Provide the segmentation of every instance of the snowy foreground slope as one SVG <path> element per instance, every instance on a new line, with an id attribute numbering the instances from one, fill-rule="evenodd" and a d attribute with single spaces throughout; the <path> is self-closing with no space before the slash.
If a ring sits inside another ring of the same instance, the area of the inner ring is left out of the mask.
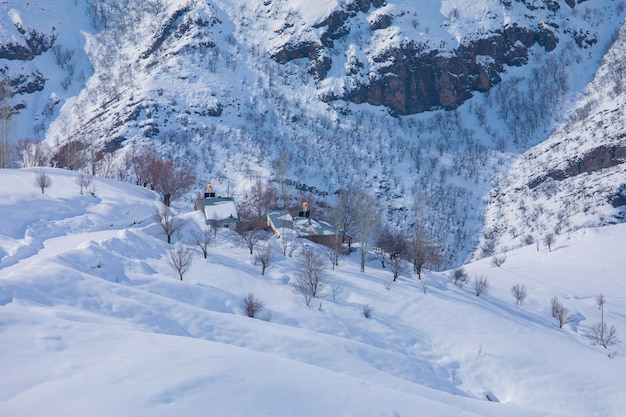
<path id="1" fill-rule="evenodd" d="M 626 353 L 622 344 L 607 350 L 590 344 L 582 334 L 601 318 L 594 299 L 602 292 L 607 299 L 604 318 L 626 338 L 626 262 L 623 257 L 626 227 L 622 225 L 580 231 L 570 236 L 558 236 L 552 251 L 529 246 L 509 253 L 501 268 L 494 268 L 487 259 L 465 266 L 470 276 L 487 276 L 492 290 L 477 298 L 469 285 L 462 289 L 453 286 L 447 274 L 429 274 L 430 284 L 425 295 L 415 277 L 403 276 L 388 290 L 385 285 L 391 274 L 372 259 L 363 275 L 354 259 L 343 258 L 337 271 L 328 271 L 328 281 L 343 290 L 337 295 L 314 300 L 310 309 L 292 289 L 295 260 L 282 257 L 276 247 L 277 265 L 262 276 L 249 255 L 222 231 L 205 261 L 200 253 L 182 282 L 164 260 L 169 246 L 151 218 L 159 199 L 148 190 L 97 178 L 92 194 L 79 195 L 75 172 L 49 170 L 53 184 L 43 195 L 33 184 L 36 170 L 0 170 L 0 415 L 23 416 L 321 416 L 621 416 L 626 408 Z M 241 299 L 251 292 L 264 302 L 272 321 L 249 319 L 242 314 Z M 575 320 L 561 329 L 550 314 L 550 299 L 555 295 L 575 314 Z M 529 297 L 519 309 L 508 291 L 513 284 L 525 284 Z M 371 306 L 374 314 L 368 319 L 363 316 L 363 305 Z M 185 213 L 191 224 L 198 221 L 194 213 Z M 485 399 L 486 392 L 500 402 Z"/>

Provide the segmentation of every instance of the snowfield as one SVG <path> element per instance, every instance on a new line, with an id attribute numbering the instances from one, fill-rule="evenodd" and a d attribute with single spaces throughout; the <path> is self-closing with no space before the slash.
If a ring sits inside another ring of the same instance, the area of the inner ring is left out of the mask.
<path id="1" fill-rule="evenodd" d="M 486 416 L 622 416 L 626 407 L 626 353 L 623 343 L 606 349 L 591 344 L 583 334 L 601 318 L 595 297 L 602 293 L 607 299 L 603 316 L 622 339 L 626 337 L 626 261 L 623 255 L 626 225 L 581 230 L 568 236 L 557 236 L 551 251 L 532 245 L 507 253 L 505 262 L 497 269 L 489 258 L 464 266 L 470 277 L 488 277 L 490 292 L 476 297 L 471 282 L 461 289 L 453 285 L 449 273 L 427 273 L 427 292 L 415 276 L 404 275 L 390 287 L 391 274 L 372 256 L 365 273 L 359 272 L 358 256 L 341 258 L 339 268 L 327 271 L 327 282 L 342 291 L 314 299 L 309 308 L 294 290 L 295 259 L 283 256 L 276 241 L 276 265 L 263 276 L 245 247 L 240 247 L 227 231 L 220 231 L 205 260 L 198 248 L 193 266 L 182 282 L 164 259 L 170 248 L 152 217 L 160 200 L 147 189 L 96 177 L 90 191 L 80 195 L 75 172 L 47 169 L 53 184 L 43 193 L 32 184 L 38 169 L 0 170 L 0 388 L 0 416 L 175 416 Z M 269 321 L 247 318 L 240 302 L 250 292 L 266 304 L 261 316 L 272 314 Z M 551 315 L 550 299 L 555 296 L 573 313 L 573 321 L 561 328 Z M 509 288 L 516 283 L 526 286 L 529 297 L 517 308 Z M 201 219 L 189 207 L 179 206 L 177 211 L 192 225 Z M 371 318 L 363 317 L 364 305 L 372 308 Z M 188 230 L 173 240 L 189 241 Z"/>

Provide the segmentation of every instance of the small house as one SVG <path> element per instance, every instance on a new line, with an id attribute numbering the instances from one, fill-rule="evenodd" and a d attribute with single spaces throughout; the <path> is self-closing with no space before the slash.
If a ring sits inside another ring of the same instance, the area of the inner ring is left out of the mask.
<path id="1" fill-rule="evenodd" d="M 236 205 L 234 199 L 230 197 L 226 197 L 216 196 L 211 185 L 209 184 L 203 198 L 197 198 L 195 205 L 195 209 L 203 212 L 207 224 L 210 224 L 218 228 L 227 228 L 232 230 L 236 230 L 238 221 L 238 214 Z"/>
<path id="2" fill-rule="evenodd" d="M 292 217 L 290 213 L 286 210 L 268 211 L 267 220 L 268 225 L 276 235 L 281 235 L 281 229 L 285 229 L 294 230 L 299 238 L 303 238 L 319 244 L 334 248 L 341 244 L 342 235 L 341 230 L 329 223 L 324 221 L 311 218 L 308 204 L 304 203 L 302 208 L 296 217 Z"/>

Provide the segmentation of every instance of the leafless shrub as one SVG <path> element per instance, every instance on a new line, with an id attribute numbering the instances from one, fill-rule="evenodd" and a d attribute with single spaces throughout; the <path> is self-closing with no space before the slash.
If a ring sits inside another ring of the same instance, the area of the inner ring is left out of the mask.
<path id="1" fill-rule="evenodd" d="M 372 317 L 373 311 L 372 307 L 368 305 L 364 305 L 362 308 L 363 313 L 364 317 L 368 318 L 368 319 Z"/>
<path id="2" fill-rule="evenodd" d="M 389 277 L 390 278 L 386 278 L 384 282 L 385 289 L 389 290 L 393 287 L 394 283 L 394 282 L 393 278 Z"/>
<path id="3" fill-rule="evenodd" d="M 511 287 L 511 292 L 515 299 L 516 305 L 517 307 L 521 306 L 526 298 L 527 294 L 526 288 L 524 284 L 516 284 Z"/>
<path id="4" fill-rule="evenodd" d="M 173 250 L 168 251 L 166 259 L 167 262 L 172 268 L 176 270 L 179 275 L 180 280 L 183 281 L 183 276 L 190 268 L 192 264 L 194 254 L 192 249 L 186 246 L 178 243 Z"/>
<path id="5" fill-rule="evenodd" d="M 336 300 L 339 295 L 343 292 L 343 287 L 335 283 L 330 284 L 331 294 L 333 298 L 333 300 Z"/>
<path id="6" fill-rule="evenodd" d="M 561 329 L 564 325 L 573 321 L 574 317 L 568 309 L 562 305 L 555 295 L 551 300 L 552 316 L 559 321 L 559 326 Z"/>
<path id="7" fill-rule="evenodd" d="M 465 268 L 458 268 L 453 271 L 451 275 L 453 280 L 454 285 L 462 289 L 469 280 L 469 277 L 467 273 L 464 269 Z"/>
<path id="8" fill-rule="evenodd" d="M 473 284 L 474 292 L 477 297 L 487 292 L 490 286 L 487 277 L 483 276 L 479 276 L 481 277 L 475 277 Z"/>
<path id="9" fill-rule="evenodd" d="M 506 253 L 502 255 L 494 255 L 491 259 L 491 265 L 494 267 L 501 267 L 505 262 L 507 258 L 506 257 Z"/>
<path id="10" fill-rule="evenodd" d="M 271 244 L 267 243 L 255 254 L 254 259 L 255 264 L 261 265 L 262 270 L 260 275 L 264 275 L 266 269 L 271 268 L 273 264 L 274 260 L 274 254 L 273 249 Z"/>
<path id="11" fill-rule="evenodd" d="M 45 189 L 51 187 L 52 183 L 52 181 L 50 177 L 47 173 L 43 168 L 40 168 L 36 174 L 35 180 L 34 182 L 36 186 L 40 189 L 42 194 L 45 192 Z"/>
<path id="12" fill-rule="evenodd" d="M 620 341 L 617 336 L 616 328 L 613 326 L 609 326 L 605 323 L 599 322 L 593 325 L 589 331 L 585 332 L 585 337 L 589 340 L 595 345 L 599 345 L 607 349 L 610 347 L 620 343 Z"/>
<path id="13" fill-rule="evenodd" d="M 242 301 L 242 307 L 247 317 L 255 318 L 258 313 L 264 308 L 264 304 L 261 300 L 257 298 L 250 292 Z"/>

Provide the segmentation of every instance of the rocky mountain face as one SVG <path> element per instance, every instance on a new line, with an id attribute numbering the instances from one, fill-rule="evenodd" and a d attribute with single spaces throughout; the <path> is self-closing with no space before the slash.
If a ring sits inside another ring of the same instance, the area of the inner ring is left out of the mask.
<path id="1" fill-rule="evenodd" d="M 284 179 L 291 204 L 306 198 L 318 206 L 331 203 L 337 190 L 350 186 L 368 189 L 384 207 L 384 225 L 405 230 L 418 222 L 444 250 L 444 266 L 456 265 L 484 248 L 484 237 L 507 227 L 491 216 L 494 198 L 516 172 L 516 157 L 546 140 L 568 113 L 590 116 L 574 101 L 590 81 L 626 14 L 623 1 L 496 0 L 429 2 L 423 4 L 405 0 L 325 0 L 312 4 L 303 0 L 202 1 L 198 0 L 91 0 L 87 2 L 61 1 L 56 7 L 42 1 L 0 3 L 0 18 L 4 29 L 0 36 L 0 71 L 12 93 L 3 101 L 14 109 L 10 122 L 13 140 L 26 137 L 44 139 L 53 151 L 52 163 L 124 180 L 133 180 L 128 157 L 148 144 L 176 162 L 194 166 L 201 187 L 206 181 L 242 196 L 255 179 L 278 181 L 273 162 L 285 150 L 290 158 Z M 529 189 L 538 190 L 562 177 L 584 178 L 587 171 L 619 162 L 623 151 L 612 140 L 581 161 L 575 156 L 535 175 L 519 174 Z M 496 251 L 500 242 L 486 248 Z"/>
<path id="2" fill-rule="evenodd" d="M 553 51 L 560 40 L 566 42 L 572 39 L 581 47 L 593 45 L 598 40 L 593 33 L 583 30 L 560 30 L 559 16 L 560 3 L 556 1 L 528 2 L 518 0 L 526 17 L 531 17 L 525 22 L 504 22 L 500 25 L 489 25 L 479 33 L 457 41 L 456 45 L 450 46 L 445 39 L 434 44 L 428 37 L 417 37 L 405 32 L 406 38 L 383 49 L 370 53 L 364 51 L 366 60 L 352 59 L 346 65 L 346 76 L 353 87 L 348 91 L 326 95 L 323 100 L 348 100 L 358 104 L 367 103 L 388 108 L 395 114 L 406 115 L 437 109 L 455 109 L 473 96 L 476 91 L 485 92 L 501 81 L 501 75 L 507 67 L 527 65 L 529 49 L 536 45 L 546 52 Z M 413 23 L 419 15 L 417 8 L 414 12 L 389 5 L 383 1 L 356 1 L 348 2 L 312 27 L 318 30 L 316 37 L 306 36 L 294 37 L 273 52 L 272 57 L 279 63 L 306 57 L 310 62 L 308 71 L 318 80 L 325 79 L 332 66 L 332 50 L 338 41 L 350 35 L 359 21 L 358 14 L 366 14 L 371 34 L 390 28 L 398 21 L 400 27 L 404 26 L 407 16 L 413 15 Z M 451 26 L 461 18 L 459 9 L 453 7 L 441 25 Z M 487 19 L 498 21 L 500 17 L 496 8 L 486 11 Z M 366 67 L 376 67 L 365 80 L 359 81 L 357 76 L 363 73 Z M 498 6 L 513 9 L 512 1 L 502 1 Z M 565 6 L 573 9 L 576 5 L 573 0 Z"/>

